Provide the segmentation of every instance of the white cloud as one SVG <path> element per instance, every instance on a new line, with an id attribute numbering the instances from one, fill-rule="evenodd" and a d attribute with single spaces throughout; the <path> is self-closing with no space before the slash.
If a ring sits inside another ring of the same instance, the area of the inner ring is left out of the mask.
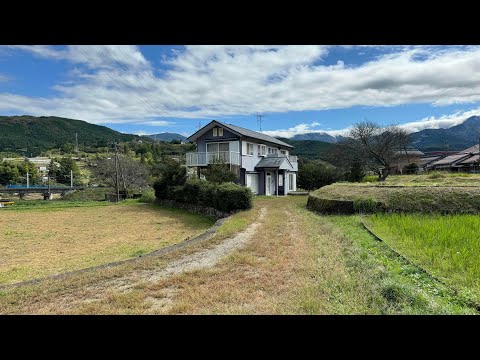
<path id="1" fill-rule="evenodd" d="M 406 129 L 409 133 L 416 132 L 426 129 L 430 129 L 449 128 L 460 124 L 472 116 L 480 116 L 480 108 L 467 111 L 459 111 L 452 114 L 447 114 L 437 117 L 428 117 L 415 121 L 397 125 L 400 127 Z M 311 129 L 318 123 L 314 123 L 308 124 L 299 124 L 290 128 L 271 131 L 261 131 L 264 133 L 271 136 L 290 138 L 296 135 L 311 133 L 325 133 L 332 136 L 338 136 L 336 135 L 346 136 L 352 127 L 336 130 L 331 130 Z"/>
<path id="2" fill-rule="evenodd" d="M 138 124 L 150 126 L 170 126 L 175 124 L 174 122 L 166 121 L 148 121 L 144 122 L 139 122 Z"/>
<path id="3" fill-rule="evenodd" d="M 263 131 L 261 132 L 269 136 L 290 138 L 296 135 L 311 133 L 325 133 L 332 136 L 345 135 L 351 129 L 349 128 L 338 130 L 327 130 L 313 129 L 311 128 L 320 125 L 318 122 L 312 122 L 314 123 L 308 124 L 303 123 L 287 129 L 274 130 L 270 131 Z"/>
<path id="4" fill-rule="evenodd" d="M 146 132 L 142 130 L 140 130 L 133 133 L 133 134 L 141 136 L 149 135 L 153 135 L 150 133 Z"/>
<path id="5" fill-rule="evenodd" d="M 386 49 L 385 53 L 374 60 L 352 68 L 340 60 L 334 65 L 327 66 L 321 61 L 330 51 L 324 46 L 186 46 L 184 50 L 175 52 L 164 60 L 168 67 L 158 74 L 136 46 L 90 46 L 76 45 L 62 48 L 47 46 L 17 46 L 15 51 L 27 51 L 39 57 L 71 62 L 72 66 L 68 80 L 56 85 L 57 96 L 48 97 L 32 97 L 9 93 L 0 93 L 0 111 L 17 111 L 34 115 L 55 115 L 87 120 L 94 123 L 119 122 L 135 123 L 156 121 L 166 127 L 172 117 L 185 118 L 209 118 L 233 115 L 246 115 L 258 112 L 281 112 L 346 108 L 359 105 L 374 106 L 391 106 L 414 103 L 429 103 L 440 105 L 480 102 L 480 49 L 476 47 L 447 47 L 442 50 L 430 47 L 397 46 Z M 282 131 L 312 131 L 313 123 L 304 129 Z"/>
<path id="6" fill-rule="evenodd" d="M 426 129 L 451 128 L 450 127 L 458 125 L 462 123 L 467 119 L 472 116 L 480 116 L 480 107 L 472 110 L 466 111 L 459 111 L 453 114 L 445 115 L 438 117 L 428 117 L 417 121 L 406 123 L 399 125 L 400 127 L 405 128 L 409 132 L 417 132 Z"/>

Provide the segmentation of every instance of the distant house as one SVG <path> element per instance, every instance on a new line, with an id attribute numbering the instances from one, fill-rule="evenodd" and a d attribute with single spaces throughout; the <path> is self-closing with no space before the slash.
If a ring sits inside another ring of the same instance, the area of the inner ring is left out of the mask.
<path id="1" fill-rule="evenodd" d="M 414 163 L 420 167 L 422 163 L 421 157 L 425 154 L 417 149 L 410 149 L 406 148 L 408 149 L 403 149 L 396 152 L 391 167 L 391 172 L 394 174 L 402 174 L 405 166 Z"/>
<path id="2" fill-rule="evenodd" d="M 426 170 L 438 170 L 461 171 L 479 171 L 479 162 L 480 156 L 479 149 L 479 145 L 475 145 L 462 151 L 456 153 L 425 164 Z"/>
<path id="3" fill-rule="evenodd" d="M 290 192 L 296 191 L 298 165 L 296 156 L 291 156 L 290 152 L 293 147 L 273 137 L 234 125 L 222 123 L 214 120 L 196 132 L 187 139 L 197 144 L 197 152 L 186 153 L 186 165 L 189 173 L 201 177 L 201 169 L 219 161 L 230 165 L 230 169 L 238 175 L 237 183 L 250 188 L 253 193 L 261 195 L 286 195 Z"/>

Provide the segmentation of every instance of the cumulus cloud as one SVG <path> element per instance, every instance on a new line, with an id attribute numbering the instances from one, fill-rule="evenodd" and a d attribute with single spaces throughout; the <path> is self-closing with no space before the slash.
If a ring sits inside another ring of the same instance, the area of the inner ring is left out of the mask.
<path id="1" fill-rule="evenodd" d="M 410 46 L 385 47 L 385 53 L 370 61 L 353 67 L 339 60 L 335 65 L 325 65 L 322 60 L 329 52 L 328 46 L 187 46 L 182 50 L 174 52 L 163 60 L 165 67 L 157 69 L 147 60 L 137 46 L 90 46 L 76 45 L 64 47 L 40 46 L 19 46 L 8 49 L 16 51 L 27 51 L 38 57 L 71 62 L 72 66 L 69 80 L 55 85 L 56 95 L 48 97 L 34 97 L 0 92 L 0 111 L 17 111 L 34 115 L 56 115 L 86 120 L 94 123 L 121 122 L 144 122 L 148 119 L 169 122 L 169 118 L 210 118 L 234 115 L 248 115 L 257 112 L 277 112 L 334 109 L 356 106 L 391 106 L 414 103 L 430 103 L 438 106 L 459 103 L 471 103 L 480 101 L 480 47 L 447 47 L 442 49 Z M 316 125 L 311 124 L 297 131 L 312 131 Z"/>
<path id="2" fill-rule="evenodd" d="M 310 124 L 303 123 L 287 129 L 274 130 L 270 131 L 263 131 L 261 132 L 269 136 L 290 138 L 296 135 L 311 133 L 325 133 L 332 136 L 345 135 L 351 128 L 347 128 L 339 130 L 328 130 L 312 129 L 320 125 L 318 122 L 314 122 Z"/>
<path id="3" fill-rule="evenodd" d="M 480 107 L 472 110 L 466 111 L 460 111 L 453 114 L 443 115 L 439 117 L 428 117 L 417 121 L 406 123 L 399 125 L 400 127 L 405 128 L 409 132 L 417 132 L 426 129 L 430 129 L 449 128 L 458 125 L 462 123 L 467 119 L 472 116 L 480 116 Z"/>

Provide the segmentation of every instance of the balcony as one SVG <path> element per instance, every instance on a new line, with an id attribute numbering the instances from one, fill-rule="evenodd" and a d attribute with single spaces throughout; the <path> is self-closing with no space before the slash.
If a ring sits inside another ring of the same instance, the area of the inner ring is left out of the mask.
<path id="1" fill-rule="evenodd" d="M 206 165 L 222 162 L 228 164 L 236 165 L 240 165 L 240 152 L 224 151 L 219 152 L 192 152 L 186 154 L 186 166 L 208 166 Z"/>
<path id="2" fill-rule="evenodd" d="M 297 160 L 297 156 L 288 156 L 288 160 L 292 163 L 296 163 L 298 162 Z"/>

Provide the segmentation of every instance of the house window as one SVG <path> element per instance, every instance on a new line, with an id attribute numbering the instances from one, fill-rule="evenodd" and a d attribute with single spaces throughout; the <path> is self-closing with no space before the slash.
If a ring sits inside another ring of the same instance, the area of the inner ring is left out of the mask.
<path id="1" fill-rule="evenodd" d="M 290 191 L 294 191 L 294 174 L 289 174 L 289 182 L 288 180 L 289 184 L 288 187 Z"/>
<path id="2" fill-rule="evenodd" d="M 277 149 L 269 147 L 268 150 L 268 154 L 275 154 L 277 153 Z"/>
<path id="3" fill-rule="evenodd" d="M 278 186 L 283 186 L 283 174 L 279 174 L 278 177 L 279 175 L 278 180 Z"/>
<path id="4" fill-rule="evenodd" d="M 247 155 L 253 156 L 254 154 L 254 144 L 250 143 L 247 143 Z"/>
<path id="5" fill-rule="evenodd" d="M 219 150 L 219 144 L 217 143 L 207 143 L 207 152 L 218 152 Z"/>
<path id="6" fill-rule="evenodd" d="M 229 143 L 227 142 L 223 143 L 207 143 L 207 152 L 211 152 L 215 153 L 220 151 L 221 152 L 228 152 L 229 150 Z"/>
<path id="7" fill-rule="evenodd" d="M 258 156 L 265 156 L 266 154 L 266 145 L 260 145 L 259 143 L 258 148 Z"/>
<path id="8" fill-rule="evenodd" d="M 284 155 L 287 155 L 287 151 L 285 150 L 280 150 L 280 153 Z"/>
<path id="9" fill-rule="evenodd" d="M 216 128 L 213 128 L 213 136 L 216 137 L 218 136 L 218 128 L 214 127 Z"/>
<path id="10" fill-rule="evenodd" d="M 218 136 L 223 136 L 223 128 L 218 128 Z"/>

